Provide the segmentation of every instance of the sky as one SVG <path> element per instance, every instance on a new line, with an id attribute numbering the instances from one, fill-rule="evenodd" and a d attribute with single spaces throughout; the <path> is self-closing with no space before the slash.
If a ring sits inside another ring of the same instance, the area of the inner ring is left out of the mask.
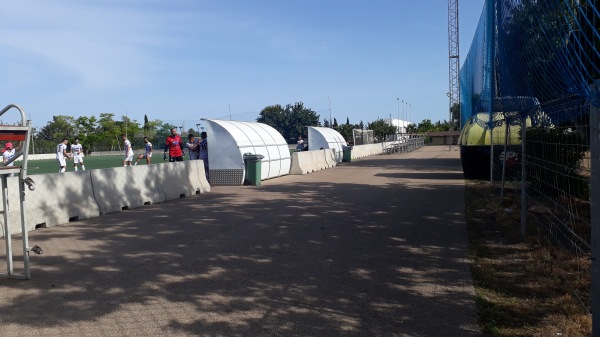
<path id="1" fill-rule="evenodd" d="M 4 14 L 0 24 L 0 105 L 17 104 L 23 108 L 34 126 L 42 127 L 56 115 L 89 116 L 112 112 L 118 120 L 124 115 L 143 124 L 145 114 L 151 119 L 192 126 L 203 118 L 214 118 L 253 121 L 265 106 L 301 102 L 324 118 L 335 117 L 339 122 L 364 123 L 391 116 L 418 122 L 424 119 L 435 121 L 448 119 L 448 5 L 446 0 L 171 0 L 0 0 L 0 11 Z M 459 4 L 460 48 L 461 60 L 466 56 L 485 0 L 460 0 Z M 12 109 L 0 118 L 6 123 L 21 116 Z"/>

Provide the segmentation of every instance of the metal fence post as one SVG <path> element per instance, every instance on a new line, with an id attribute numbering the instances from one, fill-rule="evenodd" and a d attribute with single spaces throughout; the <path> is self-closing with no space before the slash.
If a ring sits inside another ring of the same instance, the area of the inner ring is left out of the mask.
<path id="1" fill-rule="evenodd" d="M 493 187 L 493 180 L 494 160 L 494 146 L 493 131 L 493 127 L 491 121 L 490 123 L 490 172 L 490 178 L 489 176 L 490 182 L 490 186 Z M 490 117 L 490 122 L 491 120 L 492 117 Z M 490 116 L 492 116 L 492 112 Z"/>
<path id="2" fill-rule="evenodd" d="M 506 167 L 507 147 L 509 135 L 509 120 L 505 117 L 504 121 L 505 127 L 505 135 L 503 153 L 504 157 L 503 159 L 501 183 L 501 198 L 502 202 L 504 200 L 505 190 L 505 185 Z"/>
<path id="3" fill-rule="evenodd" d="M 526 160 L 526 136 L 527 118 L 525 115 L 522 117 L 521 128 L 521 215 L 520 219 L 521 223 L 520 232 L 521 230 L 521 238 L 525 240 L 526 232 L 526 220 L 527 208 L 526 197 L 527 189 Z"/>
<path id="4" fill-rule="evenodd" d="M 590 183 L 591 195 L 591 244 L 592 250 L 591 252 L 592 258 L 591 292 L 592 314 L 592 336 L 600 336 L 600 258 L 599 254 L 600 234 L 600 161 L 600 79 L 596 79 L 591 87 L 592 95 L 590 106 L 590 142 L 591 164 L 591 179 Z"/>

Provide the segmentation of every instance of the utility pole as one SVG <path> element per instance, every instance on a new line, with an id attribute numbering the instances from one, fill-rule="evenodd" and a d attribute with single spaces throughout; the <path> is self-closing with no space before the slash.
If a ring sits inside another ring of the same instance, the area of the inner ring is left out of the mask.
<path id="1" fill-rule="evenodd" d="M 329 123 L 329 127 L 332 128 L 333 121 L 332 123 L 331 109 L 330 98 L 328 95 L 329 112 L 329 118 L 330 116 Z"/>
<path id="2" fill-rule="evenodd" d="M 405 103 L 403 99 L 402 101 L 402 107 L 403 111 L 402 118 L 404 118 L 403 115 L 404 115 L 404 111 Z M 402 124 L 403 124 L 402 119 L 398 122 Z"/>
<path id="3" fill-rule="evenodd" d="M 397 98 L 398 108 L 398 121 L 397 125 L 398 125 L 397 133 L 400 133 L 400 100 L 401 99 Z"/>
<path id="4" fill-rule="evenodd" d="M 451 129 L 453 128 L 460 132 L 461 126 L 461 118 L 459 113 L 458 121 L 454 121 L 453 118 L 452 109 L 455 104 L 460 107 L 460 89 L 459 74 L 460 70 L 459 45 L 459 17 L 458 8 L 459 10 L 458 0 L 448 0 L 448 32 L 449 54 L 449 112 Z"/>

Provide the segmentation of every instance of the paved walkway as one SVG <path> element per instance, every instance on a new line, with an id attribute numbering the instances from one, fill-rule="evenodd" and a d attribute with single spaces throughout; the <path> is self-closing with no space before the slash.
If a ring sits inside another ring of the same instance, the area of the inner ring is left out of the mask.
<path id="1" fill-rule="evenodd" d="M 427 147 L 411 154 L 375 156 L 304 176 L 288 176 L 265 181 L 258 187 L 216 187 L 209 193 L 31 232 L 30 242 L 44 247 L 45 255 L 32 255 L 32 281 L 0 280 L 0 336 L 9 336 L 413 336 L 479 336 L 469 267 L 464 210 L 464 187 L 457 152 L 444 147 Z M 4 259 L 3 239 L 0 254 Z"/>

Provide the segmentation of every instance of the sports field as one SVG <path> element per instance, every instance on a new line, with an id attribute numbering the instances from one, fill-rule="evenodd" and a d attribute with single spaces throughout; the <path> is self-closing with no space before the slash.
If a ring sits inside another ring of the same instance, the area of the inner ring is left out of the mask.
<path id="1" fill-rule="evenodd" d="M 117 167 L 122 166 L 123 155 L 119 155 L 117 156 L 103 156 L 93 157 L 89 156 L 84 158 L 84 162 L 86 170 L 108 168 Z M 57 159 L 50 159 L 48 160 L 28 160 L 28 175 L 52 173 L 57 173 L 59 168 Z M 157 155 L 152 158 L 152 163 L 163 163 L 163 155 Z M 73 160 L 67 160 L 67 166 L 66 171 L 69 172 L 74 171 L 73 164 Z M 145 159 L 140 160 L 138 165 L 147 165 Z M 20 166 L 22 161 L 16 161 L 15 165 Z M 134 156 L 134 164 L 137 156 Z M 183 157 L 185 161 L 187 158 Z"/>

